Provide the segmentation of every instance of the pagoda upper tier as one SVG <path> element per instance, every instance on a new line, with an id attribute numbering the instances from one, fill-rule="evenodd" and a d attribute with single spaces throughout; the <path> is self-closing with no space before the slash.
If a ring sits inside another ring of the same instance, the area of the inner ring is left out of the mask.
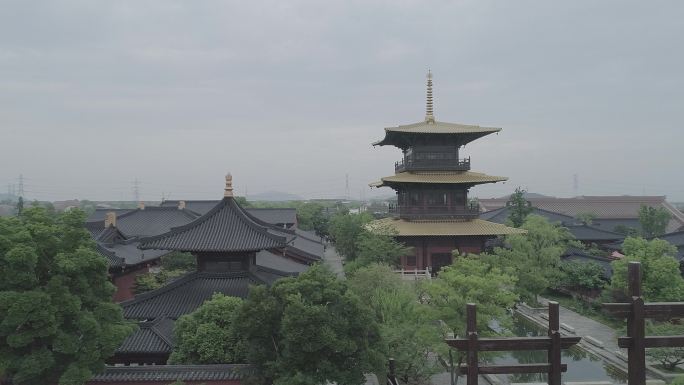
<path id="1" fill-rule="evenodd" d="M 372 144 L 375 146 L 392 145 L 404 150 L 417 146 L 426 145 L 431 145 L 454 146 L 459 147 L 471 142 L 484 136 L 501 131 L 501 128 L 485 127 L 474 125 L 468 125 L 453 123 L 441 122 L 426 118 L 425 121 L 412 124 L 385 128 L 385 138 Z"/>

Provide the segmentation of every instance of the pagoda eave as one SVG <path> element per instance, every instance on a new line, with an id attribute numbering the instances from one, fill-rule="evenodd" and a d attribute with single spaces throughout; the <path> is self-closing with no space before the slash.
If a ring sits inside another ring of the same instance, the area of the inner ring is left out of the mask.
<path id="1" fill-rule="evenodd" d="M 398 237 L 425 236 L 497 236 L 502 235 L 525 234 L 525 230 L 479 219 L 465 220 L 437 220 L 431 221 L 427 220 L 409 221 L 404 219 L 388 218 L 372 221 L 367 227 L 370 231 L 383 231 L 388 228 L 393 230 L 393 235 Z"/>
<path id="2" fill-rule="evenodd" d="M 387 186 L 391 187 L 403 184 L 433 184 L 452 185 L 471 186 L 481 184 L 502 182 L 508 180 L 508 177 L 486 175 L 486 174 L 467 171 L 462 171 L 458 172 L 404 172 L 398 173 L 392 176 L 384 177 L 379 181 L 369 184 L 370 187 L 380 187 Z"/>

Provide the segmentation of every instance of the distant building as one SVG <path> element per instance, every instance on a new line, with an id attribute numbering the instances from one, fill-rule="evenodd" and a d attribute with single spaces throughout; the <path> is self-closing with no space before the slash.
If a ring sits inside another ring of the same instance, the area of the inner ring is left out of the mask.
<path id="1" fill-rule="evenodd" d="M 666 200 L 666 196 L 580 196 L 572 198 L 561 198 L 533 195 L 529 195 L 525 198 L 536 208 L 576 218 L 581 214 L 595 214 L 591 226 L 614 232 L 618 226 L 640 230 L 640 225 L 638 217 L 638 211 L 642 205 L 651 207 L 664 208 L 672 216 L 667 228 L 668 232 L 684 229 L 684 214 Z M 498 198 L 478 199 L 483 211 L 492 211 L 506 206 L 509 196 Z"/>
<path id="2" fill-rule="evenodd" d="M 582 223 L 574 217 L 538 208 L 533 206 L 531 214 L 538 215 L 545 218 L 551 223 L 557 223 L 567 228 L 574 238 L 589 246 L 595 244 L 599 246 L 620 241 L 626 237 L 621 234 L 603 229 L 595 226 Z M 510 207 L 505 206 L 493 210 L 484 212 L 480 214 L 480 218 L 490 221 L 503 224 L 507 223 L 510 213 Z"/>
<path id="3" fill-rule="evenodd" d="M 395 164 L 395 174 L 370 185 L 374 187 L 390 187 L 396 191 L 398 204 L 389 207 L 390 218 L 380 219 L 371 224 L 372 229 L 387 226 L 396 231 L 398 240 L 412 248 L 412 254 L 401 257 L 401 266 L 406 269 L 430 269 L 435 272 L 452 263 L 452 251 L 463 253 L 481 253 L 487 240 L 498 235 L 515 234 L 524 231 L 501 224 L 479 219 L 480 207 L 475 203 L 468 200 L 468 192 L 470 188 L 479 184 L 501 182 L 508 178 L 488 175 L 471 171 L 471 158 L 460 158 L 460 149 L 468 143 L 492 133 L 497 133 L 501 129 L 436 121 L 433 114 L 432 91 L 432 78 L 429 72 L 427 87 L 427 108 L 425 120 L 418 123 L 395 127 L 385 128 L 385 137 L 372 145 L 377 146 L 392 145 L 402 150 L 403 159 Z"/>

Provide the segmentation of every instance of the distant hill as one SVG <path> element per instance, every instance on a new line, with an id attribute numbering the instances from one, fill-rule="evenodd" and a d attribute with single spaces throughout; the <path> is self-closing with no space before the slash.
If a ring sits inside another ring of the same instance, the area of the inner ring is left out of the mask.
<path id="1" fill-rule="evenodd" d="M 273 191 L 266 192 L 254 194 L 249 194 L 247 198 L 250 201 L 289 201 L 304 200 L 302 197 L 297 195 L 283 192 Z"/>

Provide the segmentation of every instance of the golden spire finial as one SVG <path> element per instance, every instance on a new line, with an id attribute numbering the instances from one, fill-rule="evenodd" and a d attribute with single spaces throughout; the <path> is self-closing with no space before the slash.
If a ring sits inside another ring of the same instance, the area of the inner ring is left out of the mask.
<path id="1" fill-rule="evenodd" d="M 224 197 L 233 197 L 232 174 L 228 173 L 225 177 L 225 184 Z"/>
<path id="2" fill-rule="evenodd" d="M 428 123 L 434 123 L 435 121 L 433 110 L 433 101 L 432 84 L 433 86 L 432 79 L 432 74 L 430 70 L 428 70 L 427 77 L 427 93 L 426 112 L 425 121 Z"/>

